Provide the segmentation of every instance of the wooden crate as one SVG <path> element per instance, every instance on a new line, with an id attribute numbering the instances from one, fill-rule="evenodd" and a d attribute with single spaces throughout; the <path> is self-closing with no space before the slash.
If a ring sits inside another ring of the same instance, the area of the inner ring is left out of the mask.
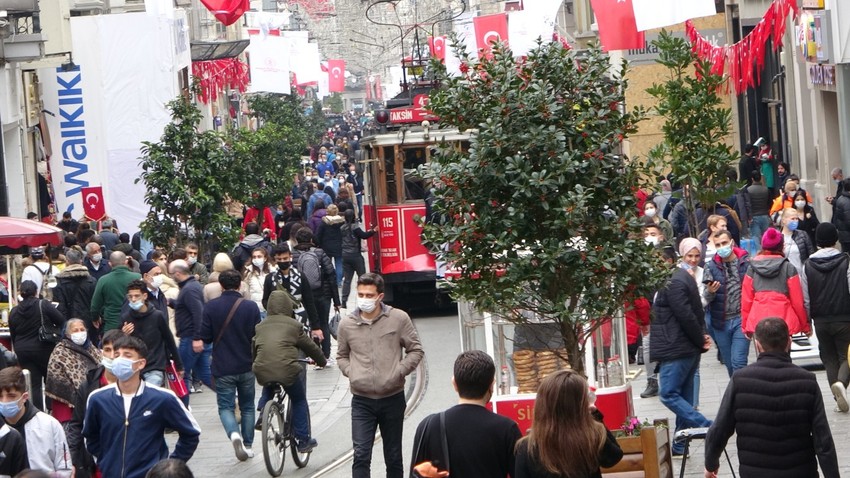
<path id="1" fill-rule="evenodd" d="M 673 478 L 673 472 L 669 429 L 666 425 L 666 420 L 657 420 L 656 426 L 643 428 L 640 436 L 618 437 L 618 442 L 624 453 L 623 459 L 617 464 L 610 468 L 602 468 L 603 478 Z"/>

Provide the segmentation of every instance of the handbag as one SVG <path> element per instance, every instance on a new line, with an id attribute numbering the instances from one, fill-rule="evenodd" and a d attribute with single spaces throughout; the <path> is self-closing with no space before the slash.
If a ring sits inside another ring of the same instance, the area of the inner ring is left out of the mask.
<path id="1" fill-rule="evenodd" d="M 189 394 L 189 392 L 186 387 L 185 381 L 181 379 L 179 375 L 173 360 L 170 360 L 166 368 L 166 374 L 170 389 L 180 398 L 182 398 Z"/>
<path id="2" fill-rule="evenodd" d="M 337 339 L 338 330 L 341 320 L 341 316 L 338 310 L 336 310 L 334 316 L 330 320 L 329 325 L 329 329 L 331 336 L 335 339 Z"/>
<path id="3" fill-rule="evenodd" d="M 45 322 L 42 308 L 43 300 L 39 298 L 39 311 L 41 324 L 38 331 L 40 341 L 47 343 L 59 343 L 62 339 L 62 334 L 60 328 L 50 323 L 49 324 Z"/>

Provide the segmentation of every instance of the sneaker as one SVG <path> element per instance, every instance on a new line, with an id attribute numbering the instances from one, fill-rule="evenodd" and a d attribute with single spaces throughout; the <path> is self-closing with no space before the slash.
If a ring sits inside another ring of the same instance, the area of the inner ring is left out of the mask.
<path id="1" fill-rule="evenodd" d="M 834 396 L 836 403 L 837 407 L 841 412 L 846 413 L 850 408 L 850 404 L 848 404 L 846 388 L 844 386 L 842 382 L 836 382 L 831 385 L 831 390 Z"/>
<path id="2" fill-rule="evenodd" d="M 195 391 L 194 393 L 202 393 L 203 391 L 203 383 L 200 381 L 193 381 L 192 385 Z"/>
<path id="3" fill-rule="evenodd" d="M 313 450 L 318 444 L 316 438 L 311 438 L 304 440 L 298 440 L 297 445 L 297 449 L 299 453 L 307 453 Z"/>
<path id="4" fill-rule="evenodd" d="M 231 441 L 234 448 L 235 454 L 239 461 L 246 461 L 249 457 L 244 445 L 241 435 L 237 432 L 233 432 L 230 436 Z"/>
<path id="5" fill-rule="evenodd" d="M 327 362 L 326 367 L 331 367 L 336 365 L 336 361 L 335 358 L 331 357 L 327 359 Z"/>
<path id="6" fill-rule="evenodd" d="M 244 446 L 245 452 L 248 458 L 252 458 L 255 456 L 253 451 L 251 447 L 249 446 Z"/>
<path id="7" fill-rule="evenodd" d="M 257 420 L 254 427 L 255 430 L 260 431 L 262 430 L 262 416 L 260 416 Z"/>

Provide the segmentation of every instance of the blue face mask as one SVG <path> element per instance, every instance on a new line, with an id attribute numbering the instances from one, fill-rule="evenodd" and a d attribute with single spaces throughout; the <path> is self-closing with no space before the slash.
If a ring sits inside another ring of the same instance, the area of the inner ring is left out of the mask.
<path id="1" fill-rule="evenodd" d="M 799 225 L 799 221 L 793 220 L 795 221 L 789 221 L 787 225 L 788 229 L 793 232 L 794 231 L 796 231 Z"/>
<path id="2" fill-rule="evenodd" d="M 725 259 L 731 255 L 733 250 L 731 245 L 729 245 L 717 249 L 716 252 L 720 257 Z"/>
<path id="3" fill-rule="evenodd" d="M 106 369 L 110 371 L 111 373 L 113 364 L 113 359 L 109 357 L 102 357 L 101 363 L 104 367 Z"/>
<path id="4" fill-rule="evenodd" d="M 112 368 L 112 373 L 117 377 L 119 381 L 128 381 L 135 373 L 133 366 L 137 361 L 135 361 L 122 357 L 113 359 Z"/>
<path id="5" fill-rule="evenodd" d="M 695 267 L 683 262 L 681 263 L 680 264 L 680 268 L 686 271 L 689 271 L 693 269 Z"/>
<path id="6" fill-rule="evenodd" d="M 7 418 L 13 417 L 17 415 L 20 411 L 20 406 L 18 400 L 14 401 L 8 402 L 0 402 L 0 415 Z"/>
<path id="7" fill-rule="evenodd" d="M 140 310 L 143 304 L 143 301 L 139 300 L 141 301 L 136 302 L 132 301 L 128 301 L 129 306 L 132 310 L 136 311 Z"/>

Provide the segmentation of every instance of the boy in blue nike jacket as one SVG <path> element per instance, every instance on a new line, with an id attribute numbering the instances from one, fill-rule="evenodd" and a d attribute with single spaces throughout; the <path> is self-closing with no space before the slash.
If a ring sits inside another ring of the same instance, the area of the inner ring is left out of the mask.
<path id="1" fill-rule="evenodd" d="M 171 457 L 185 461 L 190 459 L 198 446 L 201 430 L 194 418 L 172 391 L 146 384 L 140 379 L 140 372 L 146 365 L 147 348 L 141 340 L 135 337 L 126 336 L 116 339 L 113 345 L 119 354 L 113 361 L 112 373 L 118 378 L 118 383 L 105 386 L 91 393 L 88 400 L 83 430 L 87 449 L 96 459 L 103 476 L 108 477 L 141 478 L 159 461 L 170 456 L 164 437 L 165 428 L 175 429 L 180 436 Z"/>

